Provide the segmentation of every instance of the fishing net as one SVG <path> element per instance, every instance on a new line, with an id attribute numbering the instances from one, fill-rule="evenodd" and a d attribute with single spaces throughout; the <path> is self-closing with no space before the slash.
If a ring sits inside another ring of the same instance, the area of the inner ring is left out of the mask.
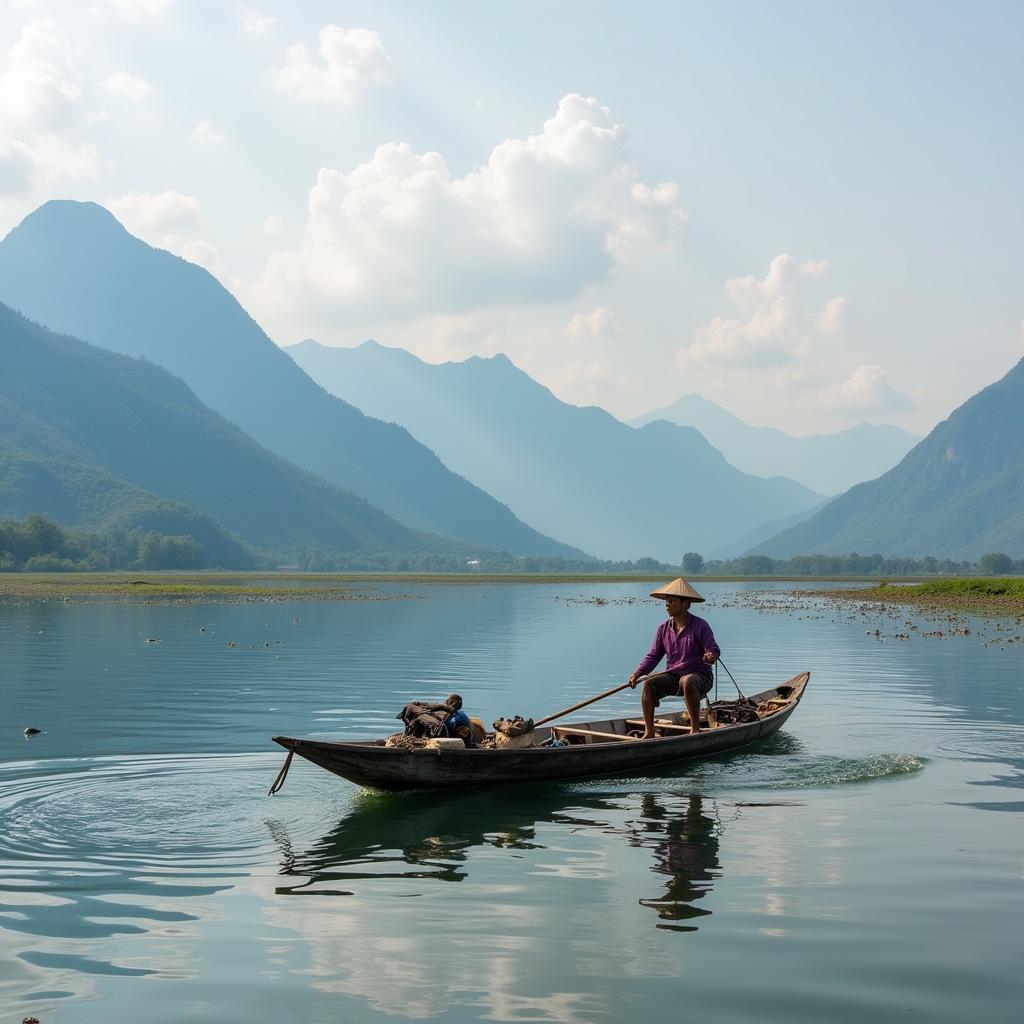
<path id="1" fill-rule="evenodd" d="M 719 725 L 745 723 L 758 721 L 760 708 L 747 698 L 730 701 L 722 700 L 713 702 L 710 706 Z"/>

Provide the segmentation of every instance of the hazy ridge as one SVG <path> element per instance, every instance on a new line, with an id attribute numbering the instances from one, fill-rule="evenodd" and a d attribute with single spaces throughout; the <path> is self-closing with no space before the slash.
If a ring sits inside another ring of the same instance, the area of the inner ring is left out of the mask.
<path id="1" fill-rule="evenodd" d="M 775 428 L 752 426 L 719 405 L 699 395 L 687 393 L 670 405 L 629 420 L 632 425 L 641 426 L 658 419 L 695 427 L 738 468 L 749 473 L 790 477 L 819 492 L 831 495 L 837 494 L 860 482 L 877 477 L 891 468 L 921 439 L 897 426 L 862 423 L 837 433 L 806 436 L 793 436 Z"/>
<path id="2" fill-rule="evenodd" d="M 286 349 L 323 386 L 375 417 L 397 421 L 443 458 L 448 465 L 506 503 L 522 518 L 603 558 L 651 556 L 678 564 L 685 550 L 714 550 L 770 520 L 780 519 L 820 503 L 823 497 L 788 479 L 758 477 L 737 471 L 698 431 L 660 421 L 636 431 L 599 408 L 565 404 L 503 356 L 437 365 L 425 363 L 408 352 L 368 342 L 354 349 L 328 348 L 309 340 Z"/>

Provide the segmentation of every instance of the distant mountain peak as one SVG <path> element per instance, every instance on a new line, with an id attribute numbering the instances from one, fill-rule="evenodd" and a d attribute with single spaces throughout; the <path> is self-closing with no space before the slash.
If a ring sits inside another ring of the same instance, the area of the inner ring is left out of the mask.
<path id="1" fill-rule="evenodd" d="M 83 279 L 101 265 L 108 267 L 101 284 L 109 297 L 123 293 L 125 278 L 139 275 L 151 278 L 172 268 L 179 280 L 203 281 L 199 286 L 207 291 L 224 289 L 213 275 L 203 267 L 157 246 L 152 246 L 126 229 L 110 210 L 94 202 L 61 199 L 48 201 L 26 216 L 0 243 L 0 247 L 15 254 L 0 257 L 0 261 L 18 263 L 23 260 L 52 269 L 52 273 L 37 271 L 36 292 L 55 287 L 58 266 L 50 253 L 59 252 L 61 263 L 76 267 L 74 280 L 61 286 L 85 287 Z M 73 333 L 79 324 L 62 325 Z M 232 295 L 231 303 L 241 308 Z M 9 301 L 14 297 L 8 294 L 4 298 Z"/>
<path id="2" fill-rule="evenodd" d="M 669 405 L 630 420 L 632 426 L 639 427 L 660 419 L 676 424 L 695 427 L 734 465 L 746 472 L 764 476 L 782 476 L 797 480 L 817 491 L 828 494 L 841 493 L 853 485 L 879 476 L 897 463 L 920 438 L 896 426 L 862 423 L 837 433 L 795 436 L 773 427 L 753 426 L 712 400 L 695 393 L 687 393 Z"/>
<path id="3" fill-rule="evenodd" d="M 95 202 L 64 199 L 54 199 L 46 202 L 25 217 L 17 229 L 24 227 L 31 227 L 37 230 L 41 228 L 52 228 L 94 231 L 101 230 L 131 237 L 131 235 L 108 209 Z"/>
<path id="4" fill-rule="evenodd" d="M 691 403 L 700 404 L 709 407 L 713 407 L 720 411 L 731 412 L 720 404 L 696 392 L 686 392 L 681 395 L 677 401 L 681 402 L 686 401 Z"/>

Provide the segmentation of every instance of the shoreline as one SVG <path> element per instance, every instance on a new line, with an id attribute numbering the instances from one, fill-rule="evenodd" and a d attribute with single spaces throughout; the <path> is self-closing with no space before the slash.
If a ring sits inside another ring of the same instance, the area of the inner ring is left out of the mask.
<path id="1" fill-rule="evenodd" d="M 426 573 L 339 572 L 335 573 L 232 571 L 173 572 L 53 573 L 0 573 L 0 605 L 55 600 L 67 603 L 139 602 L 206 603 L 220 600 L 241 603 L 268 601 L 325 601 L 394 599 L 387 595 L 367 592 L 367 586 L 386 584 L 449 586 L 637 583 L 654 585 L 664 582 L 664 576 L 650 574 Z M 701 576 L 699 582 L 873 582 L 876 577 L 775 577 Z"/>
<path id="2" fill-rule="evenodd" d="M 646 574 L 475 574 L 348 572 L 347 573 L 208 572 L 95 573 L 0 573 L 0 605 L 56 601 L 79 604 L 114 603 L 202 603 L 319 602 L 409 599 L 417 595 L 386 595 L 367 588 L 379 584 L 445 586 L 591 584 L 623 583 L 652 584 L 663 582 L 662 576 Z M 694 576 L 695 583 L 741 582 L 749 584 L 804 583 L 802 593 L 836 600 L 912 606 L 928 609 L 1024 614 L 1024 578 L 989 579 L 963 578 L 938 580 L 909 577 L 880 581 L 878 577 L 742 576 Z M 815 583 L 847 584 L 840 589 L 814 589 Z"/>

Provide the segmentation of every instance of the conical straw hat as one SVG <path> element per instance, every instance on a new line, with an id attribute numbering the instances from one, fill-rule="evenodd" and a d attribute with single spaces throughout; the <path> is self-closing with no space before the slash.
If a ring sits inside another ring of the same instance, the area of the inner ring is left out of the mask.
<path id="1" fill-rule="evenodd" d="M 686 598 L 694 602 L 705 602 L 704 598 L 683 578 L 678 578 L 649 594 L 653 597 L 663 599 L 670 597 L 677 597 Z"/>

